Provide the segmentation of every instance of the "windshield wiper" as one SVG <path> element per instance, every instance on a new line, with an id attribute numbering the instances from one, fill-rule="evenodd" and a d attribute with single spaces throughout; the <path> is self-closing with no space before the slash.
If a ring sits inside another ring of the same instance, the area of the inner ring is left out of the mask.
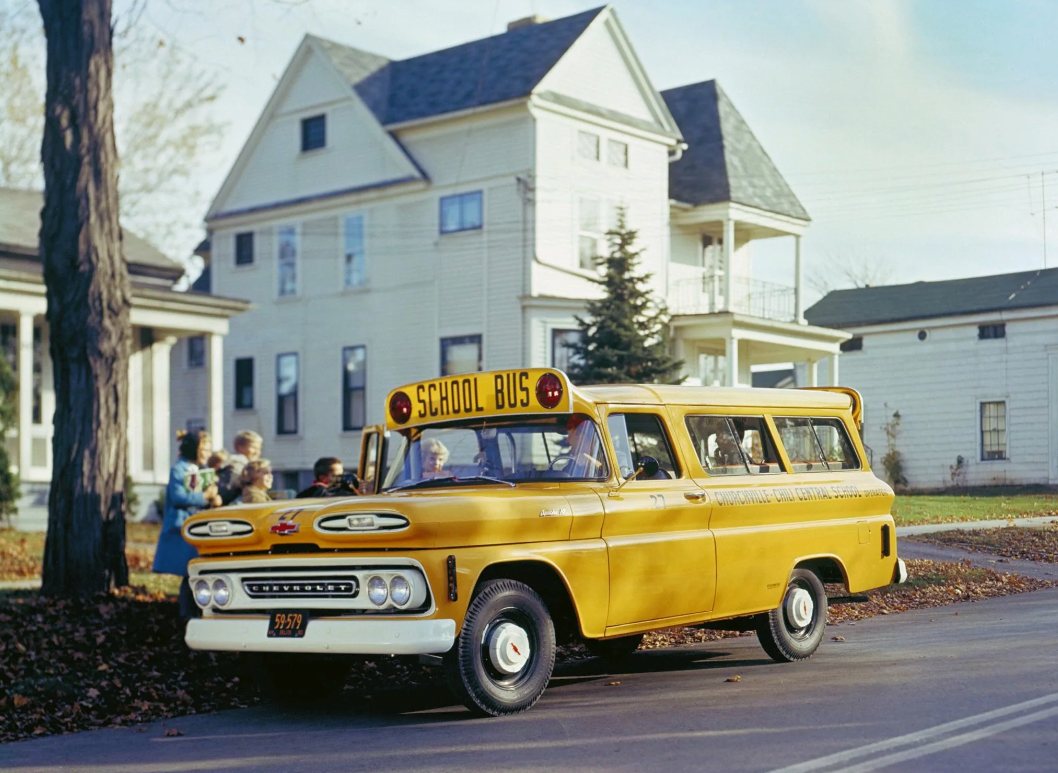
<path id="1" fill-rule="evenodd" d="M 409 490 L 419 488 L 428 488 L 468 482 L 485 482 L 501 484 L 511 487 L 515 487 L 515 483 L 499 478 L 482 475 L 475 475 L 461 477 L 451 476 L 427 479 L 389 488 L 387 491 Z"/>

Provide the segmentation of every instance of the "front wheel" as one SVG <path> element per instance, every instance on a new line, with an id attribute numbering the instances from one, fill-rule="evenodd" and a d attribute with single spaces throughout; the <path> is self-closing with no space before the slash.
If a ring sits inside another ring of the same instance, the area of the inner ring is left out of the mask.
<path id="1" fill-rule="evenodd" d="M 823 638 L 827 614 L 827 598 L 823 584 L 817 575 L 807 569 L 795 569 L 791 577 L 781 607 L 761 616 L 756 632 L 761 645 L 770 657 L 779 662 L 790 662 L 807 659 L 815 652 Z"/>
<path id="2" fill-rule="evenodd" d="M 541 697 L 553 670 L 556 651 L 556 640 L 553 622 L 541 597 L 527 585 L 511 580 L 495 580 L 484 583 L 471 601 L 460 633 L 453 648 L 444 657 L 445 671 L 449 684 L 457 698 L 473 712 L 481 715 L 498 716 L 526 711 Z"/>

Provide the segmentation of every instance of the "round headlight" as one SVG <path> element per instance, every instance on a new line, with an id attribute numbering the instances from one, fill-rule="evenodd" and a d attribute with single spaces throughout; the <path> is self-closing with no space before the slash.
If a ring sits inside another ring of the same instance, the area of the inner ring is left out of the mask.
<path id="1" fill-rule="evenodd" d="M 230 601 L 231 595 L 231 591 L 227 582 L 223 578 L 218 578 L 213 582 L 212 589 L 212 594 L 214 602 L 220 606 L 224 606 Z"/>
<path id="2" fill-rule="evenodd" d="M 402 575 L 396 575 L 390 580 L 389 587 L 389 592 L 393 602 L 398 606 L 403 606 L 408 603 L 411 597 L 411 586 L 408 580 Z"/>
<path id="3" fill-rule="evenodd" d="M 378 576 L 372 576 L 368 581 L 368 597 L 371 602 L 377 606 L 381 606 L 386 602 L 388 595 L 388 590 L 387 585 L 384 579 Z"/>
<path id="4" fill-rule="evenodd" d="M 195 582 L 194 587 L 194 595 L 196 603 L 203 608 L 209 605 L 211 598 L 211 592 L 209 583 L 205 580 L 201 579 Z"/>

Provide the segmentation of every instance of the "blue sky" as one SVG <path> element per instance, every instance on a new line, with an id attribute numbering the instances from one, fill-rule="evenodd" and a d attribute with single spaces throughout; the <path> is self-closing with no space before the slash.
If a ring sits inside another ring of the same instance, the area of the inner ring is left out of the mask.
<path id="1" fill-rule="evenodd" d="M 1052 34 L 1058 27 L 1058 3 L 1042 0 L 709 0 L 622 0 L 613 5 L 658 90 L 716 77 L 814 217 L 803 246 L 808 268 L 817 271 L 841 259 L 888 266 L 891 282 L 903 282 L 1034 269 L 1043 266 L 1042 172 L 1047 195 L 1049 265 L 1058 265 L 1058 66 Z M 169 0 L 149 5 L 143 22 L 214 70 L 227 87 L 218 109 L 231 127 L 217 168 L 203 171 L 205 188 L 216 190 L 303 34 L 310 32 L 394 58 L 407 57 L 502 31 L 510 20 L 536 12 L 555 19 L 599 4 L 564 0 L 213 0 L 204 14 L 202 0 Z M 756 250 L 761 271 L 781 278 L 790 271 L 793 246 L 778 240 Z"/>

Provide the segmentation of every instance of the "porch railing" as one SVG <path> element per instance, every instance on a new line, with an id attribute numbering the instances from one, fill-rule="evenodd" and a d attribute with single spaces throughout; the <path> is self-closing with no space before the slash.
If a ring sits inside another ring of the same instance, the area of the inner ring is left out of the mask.
<path id="1" fill-rule="evenodd" d="M 708 314 L 728 311 L 778 321 L 791 322 L 795 320 L 795 289 L 788 286 L 742 276 L 732 276 L 731 299 L 723 298 L 725 288 L 723 275 L 705 274 L 701 276 L 678 280 L 671 285 L 668 301 L 669 312 L 674 315 Z"/>

